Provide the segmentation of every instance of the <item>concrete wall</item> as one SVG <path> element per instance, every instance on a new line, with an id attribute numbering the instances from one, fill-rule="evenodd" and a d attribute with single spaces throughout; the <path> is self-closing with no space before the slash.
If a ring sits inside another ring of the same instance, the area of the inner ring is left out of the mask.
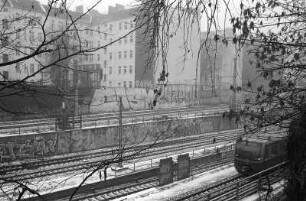
<path id="1" fill-rule="evenodd" d="M 78 152 L 118 146 L 118 126 L 109 126 L 105 127 L 88 128 L 80 130 L 71 130 L 38 134 L 1 137 L 0 150 L 1 161 L 4 162 L 8 161 L 21 160 L 29 158 L 44 157 Z M 148 142 L 153 141 L 158 137 L 161 139 L 175 138 L 180 137 L 215 131 L 227 130 L 236 128 L 234 121 L 220 117 L 222 116 L 208 116 L 210 117 L 176 120 L 170 120 L 154 122 L 150 122 L 131 124 L 125 124 L 123 127 L 123 143 L 125 146 L 135 144 L 141 142 Z"/>
<path id="2" fill-rule="evenodd" d="M 230 101 L 231 91 L 227 89 L 228 90 L 222 91 L 216 91 L 214 95 L 211 90 L 205 90 L 202 86 L 198 86 L 187 84 L 169 84 L 165 89 L 159 99 L 155 108 L 162 108 L 181 107 L 195 105 L 200 103 L 203 104 L 215 105 L 222 104 L 228 104 Z M 134 110 L 149 109 L 151 104 L 153 100 L 153 90 L 149 89 L 139 88 L 108 88 L 104 89 L 96 89 L 94 97 L 90 106 L 90 112 L 95 113 L 109 111 L 119 111 L 119 96 L 122 96 L 124 110 Z"/>

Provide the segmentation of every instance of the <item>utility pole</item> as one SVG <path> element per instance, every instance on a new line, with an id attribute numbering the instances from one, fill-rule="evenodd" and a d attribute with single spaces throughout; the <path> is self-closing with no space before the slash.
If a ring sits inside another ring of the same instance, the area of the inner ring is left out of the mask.
<path id="1" fill-rule="evenodd" d="M 78 92 L 78 65 L 77 60 L 72 61 L 74 62 L 74 67 L 75 71 L 74 76 L 75 74 L 75 114 L 73 115 L 77 116 L 79 115 L 79 111 L 78 98 L 79 98 L 78 95 L 79 97 Z"/>
<path id="2" fill-rule="evenodd" d="M 235 113 L 236 111 L 236 98 L 237 82 L 237 54 L 235 58 L 234 57 L 234 62 L 233 77 L 233 92 L 232 105 L 232 109 Z"/>
<path id="3" fill-rule="evenodd" d="M 123 151 L 123 144 L 122 140 L 123 141 L 122 137 L 123 133 L 122 118 L 122 96 L 120 96 L 119 99 L 119 126 L 118 130 L 119 140 L 119 157 L 120 163 L 118 164 L 121 168 L 122 167 L 122 163 Z"/>

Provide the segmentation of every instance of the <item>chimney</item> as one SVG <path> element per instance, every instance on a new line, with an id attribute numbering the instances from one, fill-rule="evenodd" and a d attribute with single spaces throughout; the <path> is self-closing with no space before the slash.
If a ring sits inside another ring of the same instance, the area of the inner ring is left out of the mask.
<path id="1" fill-rule="evenodd" d="M 116 4 L 116 10 L 119 11 L 120 11 L 125 9 L 124 5 L 118 4 Z"/>
<path id="2" fill-rule="evenodd" d="M 112 6 L 108 6 L 108 14 L 111 14 L 116 13 L 116 8 Z"/>
<path id="3" fill-rule="evenodd" d="M 79 6 L 76 7 L 76 12 L 83 14 L 83 5 L 81 5 Z"/>
<path id="4" fill-rule="evenodd" d="M 108 14 L 114 14 L 119 11 L 123 10 L 126 8 L 124 6 L 120 4 L 116 4 L 115 8 L 114 6 L 108 6 Z"/>

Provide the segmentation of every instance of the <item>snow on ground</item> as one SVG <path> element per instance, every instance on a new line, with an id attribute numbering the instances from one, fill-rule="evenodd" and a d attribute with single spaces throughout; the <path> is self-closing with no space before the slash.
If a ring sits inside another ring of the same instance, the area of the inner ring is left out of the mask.
<path id="1" fill-rule="evenodd" d="M 155 187 L 124 197 L 116 199 L 114 200 L 117 201 L 150 201 L 154 200 L 155 201 L 159 201 L 166 200 L 172 197 L 178 196 L 180 194 L 188 192 L 213 183 L 228 177 L 238 174 L 232 164 L 230 165 L 226 165 L 222 167 L 218 168 L 196 175 L 183 180 L 179 181 L 160 187 Z"/>
<path id="2" fill-rule="evenodd" d="M 265 191 L 261 191 L 261 192 L 254 194 L 243 199 L 240 201 L 251 201 L 264 200 L 266 196 L 267 192 Z M 283 189 L 283 186 L 285 182 L 283 180 L 279 182 L 272 185 L 272 188 L 273 190 L 269 197 L 271 198 L 271 197 L 275 196 L 279 193 L 282 193 Z"/>
<path id="3" fill-rule="evenodd" d="M 160 187 L 155 187 L 133 194 L 113 200 L 116 201 L 162 201 L 170 199 L 171 197 L 175 197 L 183 193 L 186 193 L 190 191 L 195 190 L 206 185 L 208 185 L 228 177 L 238 174 L 233 165 L 228 165 L 209 171 L 203 173 L 183 180 L 179 181 Z M 254 194 L 243 199 L 240 201 L 257 201 L 266 197 L 266 192 L 263 191 L 256 194 Z M 284 181 L 282 181 L 272 185 L 273 191 L 270 195 L 270 198 L 282 192 L 283 190 Z"/>
<path id="4" fill-rule="evenodd" d="M 137 171 L 145 170 L 154 167 L 158 167 L 160 159 L 166 158 L 168 157 L 172 157 L 173 161 L 176 161 L 179 154 L 189 153 L 191 158 L 196 157 L 207 155 L 215 152 L 217 148 L 221 148 L 225 146 L 230 147 L 229 143 L 225 145 L 220 143 L 215 143 L 217 144 L 212 144 L 204 147 L 200 149 L 195 150 L 195 149 L 186 150 L 182 152 L 163 154 L 157 156 L 140 158 L 141 159 L 136 159 L 123 164 L 124 168 L 123 170 L 117 171 L 115 166 L 107 169 L 107 178 L 108 180 L 115 177 L 122 175 L 128 174 L 134 172 L 134 168 Z M 38 178 L 37 180 L 32 180 L 33 187 L 39 187 L 39 193 L 44 194 L 57 191 L 66 189 L 78 186 L 82 181 L 86 175 L 85 173 L 78 173 L 74 172 L 73 174 L 66 173 L 64 174 L 51 176 L 42 180 L 42 178 Z M 102 181 L 104 180 L 103 175 L 103 169 L 101 174 L 98 172 L 88 179 L 85 184 Z M 102 178 L 99 177 L 102 175 Z"/>

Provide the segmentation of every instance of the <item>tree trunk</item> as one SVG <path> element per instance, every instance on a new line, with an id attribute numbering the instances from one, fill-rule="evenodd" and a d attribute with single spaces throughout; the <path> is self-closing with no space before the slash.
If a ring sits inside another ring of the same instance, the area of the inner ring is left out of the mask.
<path id="1" fill-rule="evenodd" d="M 293 201 L 306 201 L 306 169 L 305 165 L 306 161 L 306 112 L 304 111 L 301 118 L 297 120 L 292 121 L 289 130 L 289 134 L 287 148 L 289 166 L 288 167 L 289 174 L 285 191 L 287 195 L 288 200 Z"/>

